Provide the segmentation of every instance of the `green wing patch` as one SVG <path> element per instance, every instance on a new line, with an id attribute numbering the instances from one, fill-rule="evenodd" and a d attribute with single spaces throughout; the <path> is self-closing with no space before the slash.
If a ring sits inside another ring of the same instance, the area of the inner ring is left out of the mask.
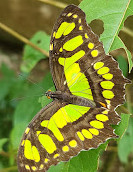
<path id="1" fill-rule="evenodd" d="M 58 19 L 53 30 L 50 43 L 50 67 L 57 92 L 55 92 L 56 98 L 53 97 L 53 102 L 41 110 L 33 119 L 26 129 L 21 142 L 18 153 L 18 168 L 20 172 L 32 172 L 36 171 L 43 172 L 47 170 L 51 165 L 55 165 L 61 161 L 68 161 L 71 157 L 76 155 L 83 149 L 88 150 L 92 148 L 97 148 L 100 144 L 113 137 L 117 137 L 114 133 L 111 124 L 116 124 L 120 121 L 120 117 L 116 114 L 115 109 L 118 105 L 123 103 L 125 91 L 124 85 L 130 82 L 125 78 L 124 78 L 120 70 L 116 61 L 110 56 L 105 54 L 102 43 L 99 40 L 98 36 L 93 33 L 88 25 L 87 25 L 84 12 L 79 8 L 73 5 L 68 5 L 64 10 Z M 87 101 L 95 102 L 96 106 L 94 108 L 86 106 Z M 82 105 L 74 103 L 77 99 L 83 101 Z M 56 93 L 60 91 L 60 96 Z M 69 96 L 64 98 L 63 95 Z M 51 98 L 53 95 L 51 91 Z M 66 102 L 62 100 L 68 100 Z"/>

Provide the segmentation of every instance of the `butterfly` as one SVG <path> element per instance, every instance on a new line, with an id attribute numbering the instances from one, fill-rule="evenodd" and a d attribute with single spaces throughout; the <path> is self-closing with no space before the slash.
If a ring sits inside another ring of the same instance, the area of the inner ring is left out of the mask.
<path id="1" fill-rule="evenodd" d="M 61 161 L 67 161 L 72 157 L 78 154 L 82 150 L 88 150 L 92 148 L 96 148 L 110 138 L 115 138 L 117 137 L 111 125 L 112 124 L 116 125 L 120 122 L 120 118 L 115 111 L 116 107 L 124 102 L 125 88 L 125 84 L 129 83 L 129 80 L 124 77 L 118 66 L 118 64 L 110 55 L 106 55 L 102 44 L 99 40 L 99 37 L 93 33 L 91 29 L 88 25 L 85 18 L 85 13 L 78 7 L 74 5 L 69 5 L 63 11 L 55 24 L 51 37 L 49 54 L 50 54 L 49 60 L 50 68 L 54 83 L 56 88 L 56 92 L 46 91 L 46 95 L 54 100 L 45 107 L 41 109 L 29 124 L 24 133 L 19 147 L 17 160 L 18 162 L 18 170 L 21 172 L 32 172 L 36 171 L 43 172 L 48 170 L 51 165 L 55 165 Z"/>

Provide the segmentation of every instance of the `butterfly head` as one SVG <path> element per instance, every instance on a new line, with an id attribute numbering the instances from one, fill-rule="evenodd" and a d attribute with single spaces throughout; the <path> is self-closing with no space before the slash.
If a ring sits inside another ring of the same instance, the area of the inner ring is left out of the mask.
<path id="1" fill-rule="evenodd" d="M 48 99 L 52 98 L 52 92 L 53 91 L 49 90 L 44 94 L 46 95 Z"/>

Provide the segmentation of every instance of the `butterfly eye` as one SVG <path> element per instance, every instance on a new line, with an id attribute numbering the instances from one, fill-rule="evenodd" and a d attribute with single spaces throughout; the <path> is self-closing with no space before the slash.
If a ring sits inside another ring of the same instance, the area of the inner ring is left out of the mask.
<path id="1" fill-rule="evenodd" d="M 50 99 L 52 98 L 52 94 L 51 90 L 48 90 L 45 94 L 49 100 Z"/>
<path id="2" fill-rule="evenodd" d="M 49 96 L 46 97 L 49 99 L 51 99 L 51 97 Z"/>

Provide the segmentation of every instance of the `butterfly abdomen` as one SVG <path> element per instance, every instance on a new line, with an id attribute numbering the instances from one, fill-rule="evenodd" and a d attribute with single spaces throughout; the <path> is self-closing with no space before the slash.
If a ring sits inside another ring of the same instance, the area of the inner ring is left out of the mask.
<path id="1" fill-rule="evenodd" d="M 93 101 L 82 97 L 73 95 L 68 93 L 65 93 L 60 91 L 56 91 L 54 92 L 48 91 L 47 93 L 46 91 L 46 96 L 47 96 L 53 99 L 57 99 L 63 102 L 65 102 L 71 104 L 82 106 L 94 108 L 96 105 Z"/>

